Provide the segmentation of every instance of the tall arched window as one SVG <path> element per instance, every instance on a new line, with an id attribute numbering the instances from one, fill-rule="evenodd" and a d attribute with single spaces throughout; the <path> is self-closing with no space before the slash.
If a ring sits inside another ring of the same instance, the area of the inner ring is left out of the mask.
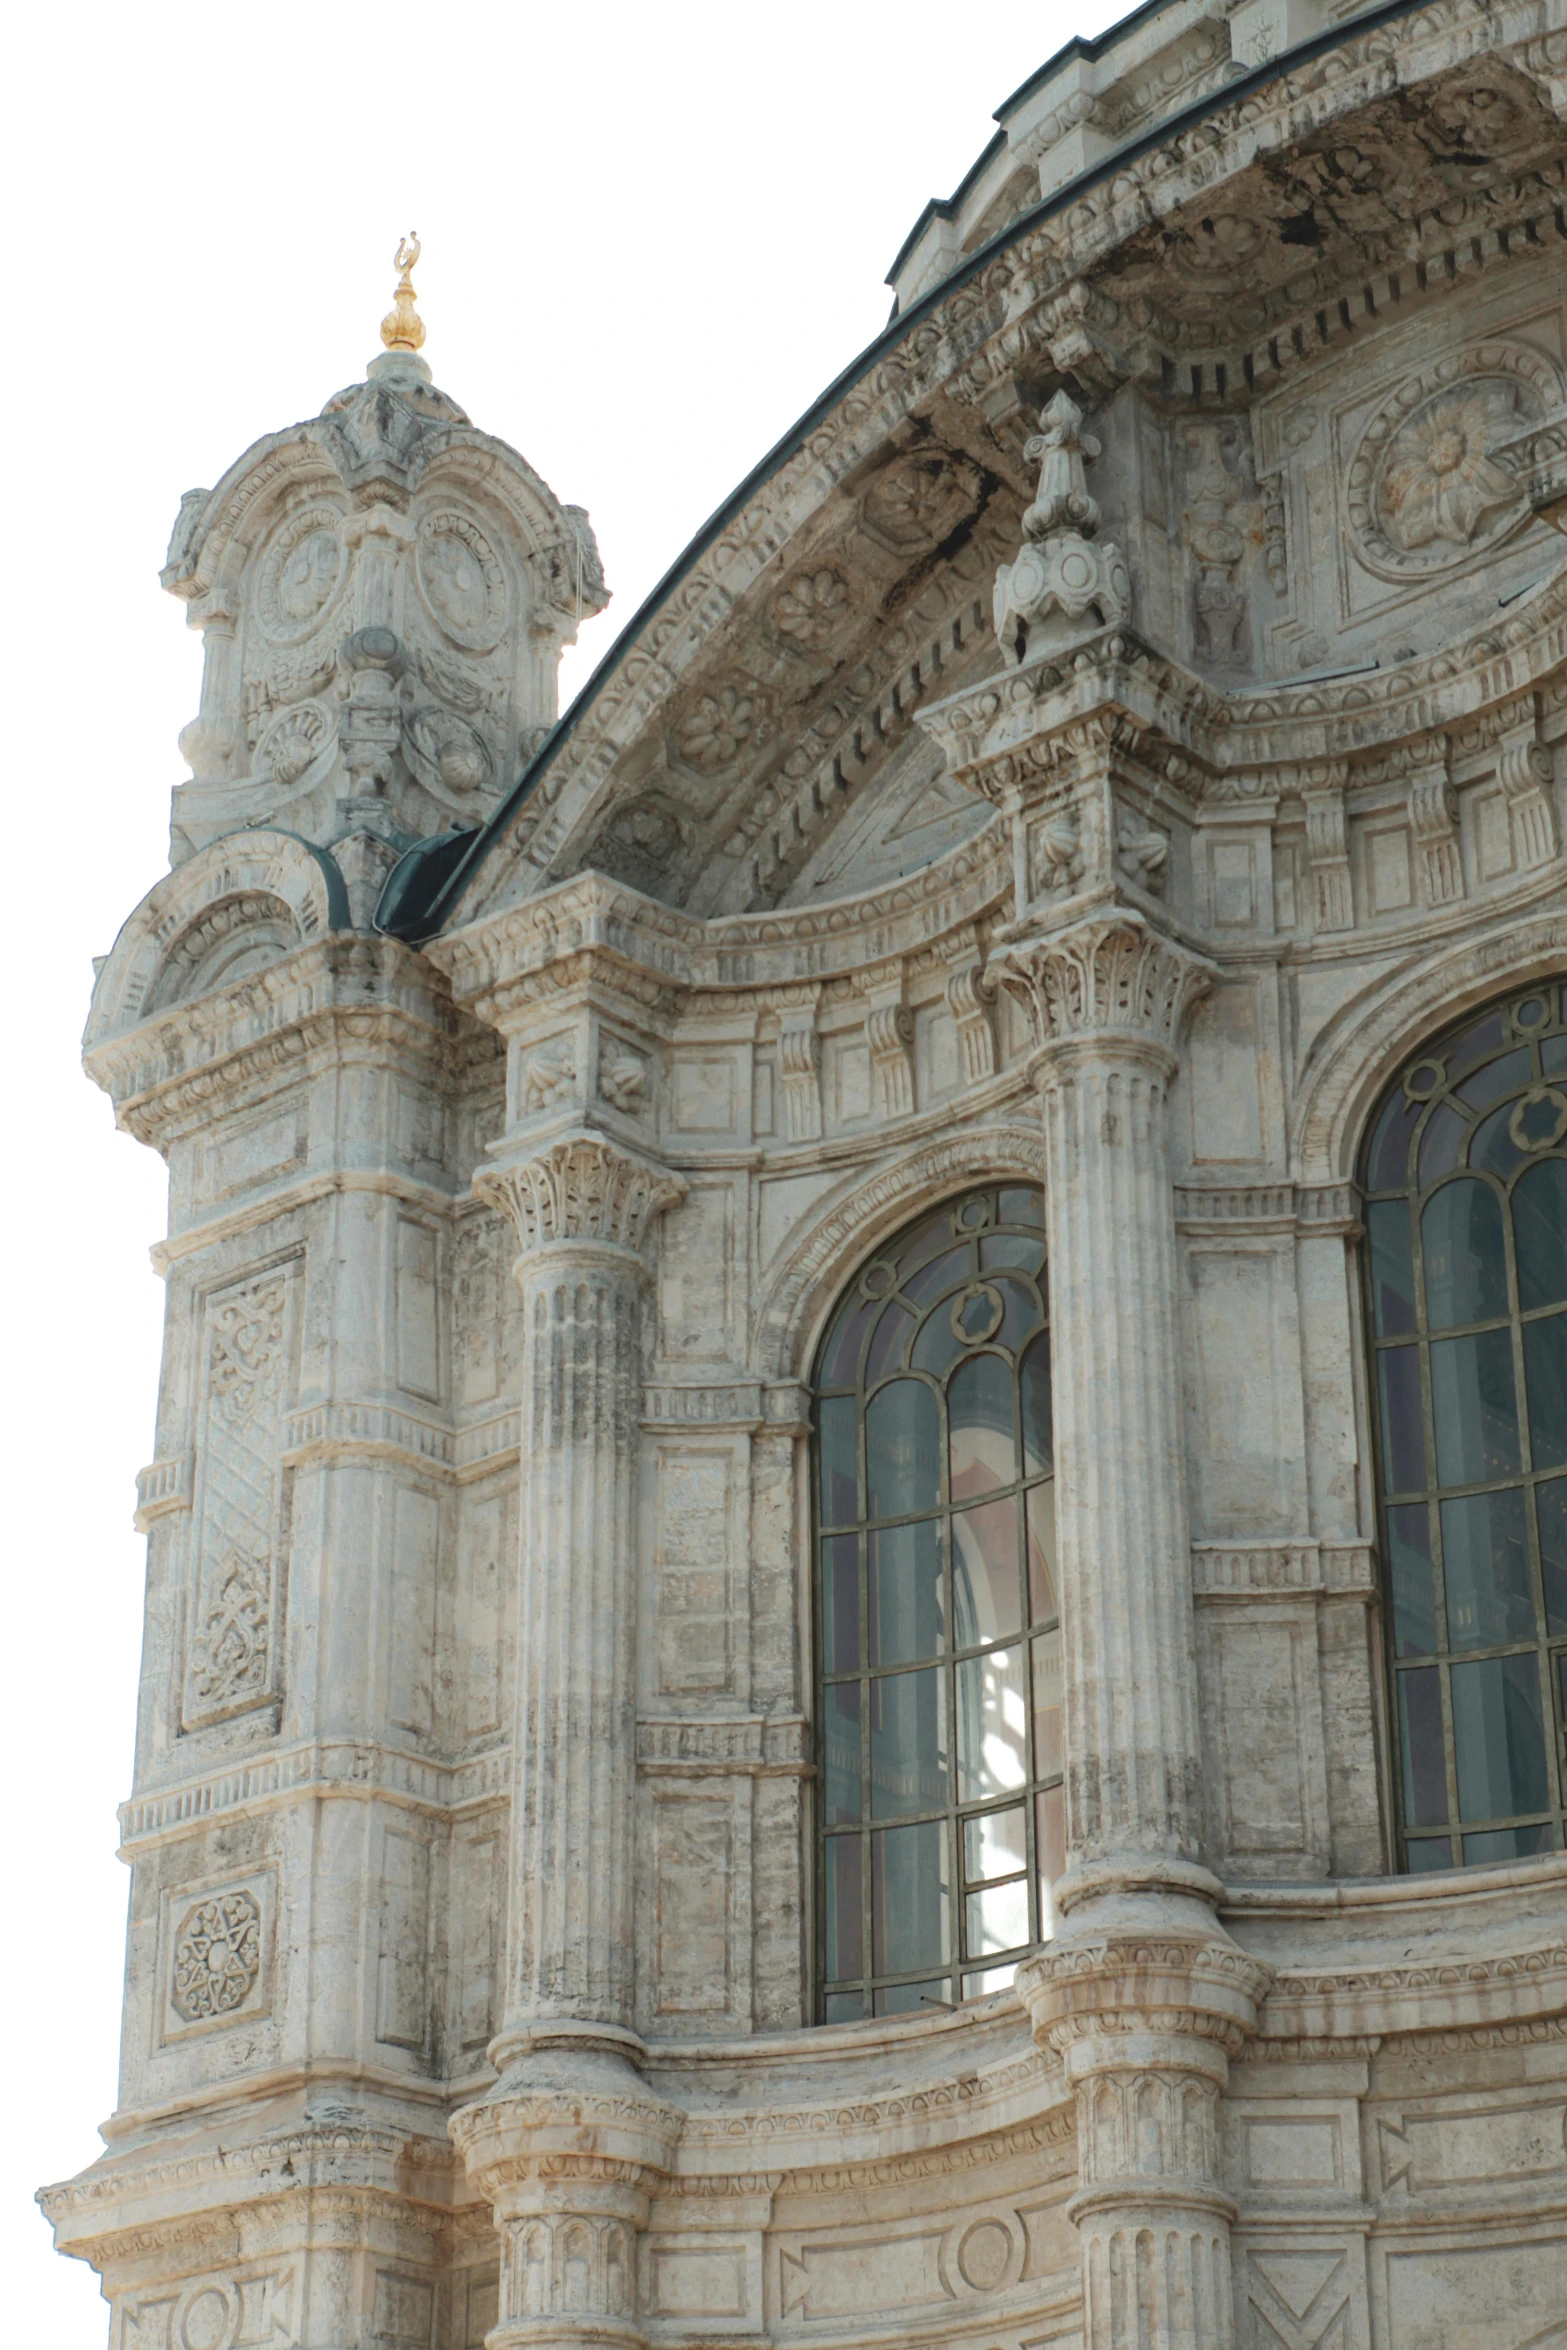
<path id="1" fill-rule="evenodd" d="M 1519 1857 L 1562 1846 L 1564 1799 L 1562 1725 L 1567 1708 L 1567 1019 L 1563 988 L 1553 983 L 1494 1006 L 1426 1047 L 1401 1071 L 1372 1126 L 1364 1166 L 1381 1508 L 1405 1866 L 1416 1871 Z"/>
<path id="2" fill-rule="evenodd" d="M 1011 1982 L 1017 1959 L 1050 1934 L 1050 1885 L 1064 1868 L 1060 1635 L 1054 1543 L 1049 1354 L 1042 1195 L 1029 1186 L 978 1189 L 923 1216 L 882 1249 L 853 1279 L 820 1347 L 814 1378 L 820 2013 L 827 2022 L 941 2006 Z"/>

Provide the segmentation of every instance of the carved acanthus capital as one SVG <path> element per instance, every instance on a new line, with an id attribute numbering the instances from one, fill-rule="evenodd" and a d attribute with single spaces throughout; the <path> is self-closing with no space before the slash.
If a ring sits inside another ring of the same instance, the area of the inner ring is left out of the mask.
<path id="1" fill-rule="evenodd" d="M 1092 1039 L 1135 1041 L 1174 1057 L 1179 1050 L 1190 1009 L 1218 975 L 1214 964 L 1157 931 L 1134 910 L 1113 907 L 1063 928 L 1009 940 L 994 950 L 988 973 L 1029 1011 L 1040 1055 Z"/>
<path id="2" fill-rule="evenodd" d="M 502 1210 L 515 1226 L 523 1258 L 557 1243 L 599 1243 L 640 1253 L 655 1217 L 684 1197 L 687 1186 L 681 1177 L 602 1135 L 575 1130 L 518 1150 L 517 1157 L 501 1157 L 475 1174 L 474 1191 Z"/>

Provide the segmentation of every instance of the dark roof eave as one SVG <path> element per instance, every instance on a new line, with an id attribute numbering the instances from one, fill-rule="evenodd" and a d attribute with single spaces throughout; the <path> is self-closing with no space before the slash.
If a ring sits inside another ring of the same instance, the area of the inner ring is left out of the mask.
<path id="1" fill-rule="evenodd" d="M 1228 82 L 1112 152 L 1019 217 L 958 264 L 949 275 L 888 324 L 832 382 L 711 515 L 637 608 L 496 811 L 485 823 L 432 900 L 419 925 L 396 933 L 416 945 L 443 929 L 469 881 L 646 626 L 688 569 L 706 553 L 746 504 L 796 453 L 833 406 L 903 337 L 1007 248 L 1142 154 L 1312 58 L 1424 7 L 1427 0 L 1386 0 L 1384 5 L 1333 27 Z M 1170 0 L 1149 0 L 1150 6 L 1168 5 Z"/>

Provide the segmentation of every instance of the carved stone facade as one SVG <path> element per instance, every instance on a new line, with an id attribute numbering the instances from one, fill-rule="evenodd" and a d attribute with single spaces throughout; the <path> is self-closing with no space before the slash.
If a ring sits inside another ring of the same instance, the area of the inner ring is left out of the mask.
<path id="1" fill-rule="evenodd" d="M 1536 1718 L 1548 1788 L 1502 1858 L 1444 1814 L 1439 1869 L 1416 1866 L 1398 1611 L 1366 1192 L 1373 1124 L 1426 1115 L 1454 1025 L 1498 1005 L 1520 1094 L 1509 1148 L 1558 1152 L 1567 1068 L 1567 551 L 1567 4 L 1356 9 L 1314 0 L 1170 1 L 1041 69 L 951 203 L 931 206 L 897 262 L 892 324 L 680 561 L 565 724 L 554 724 L 557 650 L 606 596 L 586 518 L 464 417 L 409 344 L 181 506 L 166 575 L 207 644 L 171 859 L 101 966 L 86 1043 L 89 1072 L 170 1169 L 165 1376 L 138 1512 L 149 1546 L 136 1778 L 120 1817 L 132 1888 L 120 2101 L 98 2160 L 42 2198 L 62 2248 L 101 2271 L 117 2350 L 597 2350 L 800 2342 L 829 2350 L 1542 2350 L 1567 2343 L 1567 1618 L 1541 1636 Z M 1002 1187 L 1043 1221 L 1053 1405 L 1050 1549 L 1064 1839 L 1039 1899 L 1053 1931 L 989 1986 L 823 2023 L 830 1775 L 814 1392 L 822 1340 L 910 1225 Z"/>

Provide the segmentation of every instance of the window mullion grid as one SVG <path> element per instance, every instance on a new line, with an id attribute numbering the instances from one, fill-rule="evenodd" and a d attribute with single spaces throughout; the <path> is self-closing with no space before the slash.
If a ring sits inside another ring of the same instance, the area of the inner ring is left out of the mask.
<path id="1" fill-rule="evenodd" d="M 1437 1455 L 1424 1263 L 1422 1220 L 1423 1200 L 1416 1175 L 1409 1220 L 1412 1269 L 1416 1304 L 1416 1324 L 1426 1488 L 1423 1499 L 1427 1512 L 1428 1541 L 1431 1555 L 1443 1748 L 1443 1761 L 1450 1866 L 1461 1861 L 1455 1738 L 1448 1657 L 1449 1639 L 1440 1500 L 1440 1468 Z M 1411 1789 L 1405 1788 L 1400 1806 L 1406 1866 Z M 1416 1133 L 1421 1140 L 1433 1111 L 1430 1106 Z"/>

